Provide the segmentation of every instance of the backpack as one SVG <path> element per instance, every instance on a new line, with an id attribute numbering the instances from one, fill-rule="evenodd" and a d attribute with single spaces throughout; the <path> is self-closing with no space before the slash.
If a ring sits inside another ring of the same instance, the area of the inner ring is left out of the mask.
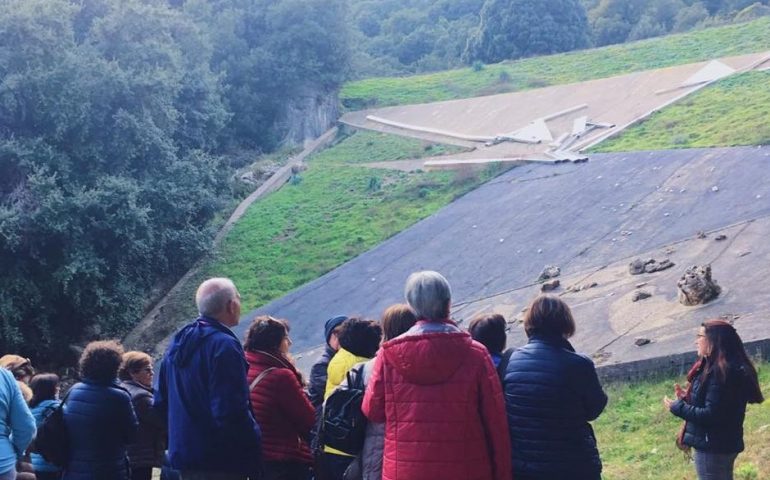
<path id="1" fill-rule="evenodd" d="M 29 451 L 40 454 L 47 462 L 62 468 L 66 466 L 69 460 L 70 452 L 70 446 L 68 433 L 64 417 L 63 407 L 69 395 L 69 392 L 60 405 L 54 408 L 44 419 L 38 428 L 36 436 Z"/>
<path id="2" fill-rule="evenodd" d="M 367 420 L 361 411 L 361 407 L 365 389 L 363 372 L 364 364 L 359 364 L 346 373 L 347 385 L 343 384 L 336 388 L 326 400 L 323 407 L 321 427 L 321 440 L 324 445 L 349 454 L 357 454 L 363 449 Z"/>

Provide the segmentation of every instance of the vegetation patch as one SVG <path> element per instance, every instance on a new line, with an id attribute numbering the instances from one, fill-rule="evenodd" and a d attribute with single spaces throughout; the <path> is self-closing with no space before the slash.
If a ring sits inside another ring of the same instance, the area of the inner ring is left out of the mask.
<path id="1" fill-rule="evenodd" d="M 479 96 L 485 94 L 509 92 L 608 77 L 638 71 L 708 60 L 713 58 L 759 52 L 770 49 L 770 18 L 761 18 L 752 22 L 708 29 L 620 45 L 501 63 L 475 68 L 471 67 L 418 76 L 387 78 L 372 78 L 349 83 L 342 87 L 341 98 L 346 108 L 353 110 L 362 108 L 421 103 Z"/>
<path id="2" fill-rule="evenodd" d="M 716 83 L 679 102 L 656 113 L 645 121 L 627 130 L 618 136 L 598 145 L 593 152 L 612 152 L 684 148 L 762 145 L 770 144 L 770 87 L 770 71 L 758 71 L 734 76 Z"/>
<path id="3" fill-rule="evenodd" d="M 683 376 L 662 380 L 610 385 L 606 390 L 610 398 L 607 409 L 594 424 L 598 444 L 604 465 L 603 478 L 607 480 L 676 479 L 696 480 L 694 467 L 675 446 L 674 439 L 683 421 L 664 410 L 662 399 L 665 394 L 672 398 L 674 383 L 685 384 Z M 758 405 L 749 405 L 744 426 L 745 451 L 739 455 L 736 464 L 736 480 L 748 480 L 770 478 L 770 400 Z M 758 365 L 761 387 L 766 396 L 770 393 L 770 365 L 762 363 Z"/>
<path id="4" fill-rule="evenodd" d="M 357 132 L 334 146 L 312 157 L 307 170 L 301 172 L 302 181 L 295 184 L 289 183 L 277 192 L 253 205 L 227 236 L 212 262 L 204 268 L 207 276 L 226 276 L 232 278 L 241 291 L 244 311 L 263 305 L 320 276 L 433 213 L 456 198 L 502 171 L 496 167 L 471 173 L 437 172 L 408 172 L 368 168 L 360 164 L 436 155 L 453 151 L 454 147 L 427 144 L 422 141 L 373 132 Z"/>

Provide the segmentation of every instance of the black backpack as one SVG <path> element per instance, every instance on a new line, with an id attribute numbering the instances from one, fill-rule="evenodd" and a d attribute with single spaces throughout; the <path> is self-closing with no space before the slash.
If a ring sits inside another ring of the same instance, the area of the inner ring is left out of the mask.
<path id="1" fill-rule="evenodd" d="M 500 379 L 503 384 L 505 376 L 508 364 L 509 364 L 510 358 L 515 349 L 514 348 L 510 348 L 506 350 L 501 354 L 501 359 L 496 370 Z"/>
<path id="2" fill-rule="evenodd" d="M 365 435 L 367 420 L 361 411 L 361 407 L 365 388 L 363 374 L 364 363 L 347 372 L 347 385 L 343 384 L 336 388 L 326 400 L 323 407 L 321 430 L 321 440 L 324 445 L 349 454 L 358 454 L 362 449 Z"/>
<path id="3" fill-rule="evenodd" d="M 65 467 L 69 461 L 70 453 L 70 447 L 68 434 L 64 416 L 63 408 L 69 394 L 68 394 L 61 403 L 46 416 L 38 428 L 36 436 L 30 448 L 30 451 L 42 455 L 45 460 L 50 463 L 59 467 Z"/>

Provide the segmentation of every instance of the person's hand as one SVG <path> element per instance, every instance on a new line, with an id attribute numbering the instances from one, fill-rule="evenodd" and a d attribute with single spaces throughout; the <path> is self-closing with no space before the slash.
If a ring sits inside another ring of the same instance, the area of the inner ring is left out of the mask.
<path id="1" fill-rule="evenodd" d="M 666 410 L 670 410 L 671 406 L 674 402 L 675 401 L 671 399 L 667 396 L 664 396 L 663 399 L 663 403 L 666 409 Z"/>
<path id="2" fill-rule="evenodd" d="M 674 386 L 675 394 L 676 398 L 679 399 L 684 399 L 686 392 L 677 382 Z"/>

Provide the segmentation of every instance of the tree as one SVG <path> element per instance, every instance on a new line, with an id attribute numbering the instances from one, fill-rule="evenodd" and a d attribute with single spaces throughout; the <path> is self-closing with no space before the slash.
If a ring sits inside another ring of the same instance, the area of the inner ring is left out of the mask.
<path id="1" fill-rule="evenodd" d="M 490 63 L 512 58 L 560 52 L 586 47 L 589 39 L 586 12 L 579 0 L 554 0 L 546 2 L 535 0 L 487 0 L 482 7 L 478 29 L 475 35 L 470 38 L 463 58 L 468 62 L 479 60 Z"/>

